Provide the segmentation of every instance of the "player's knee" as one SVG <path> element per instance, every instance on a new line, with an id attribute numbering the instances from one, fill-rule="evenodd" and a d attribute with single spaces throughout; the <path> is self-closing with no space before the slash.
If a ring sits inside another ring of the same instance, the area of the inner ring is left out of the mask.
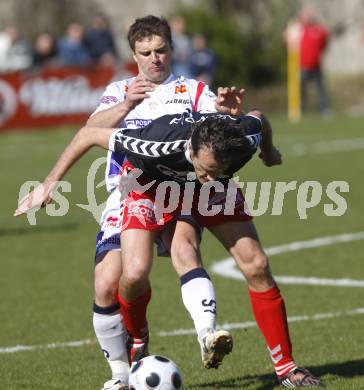
<path id="1" fill-rule="evenodd" d="M 123 274 L 122 278 L 123 282 L 126 286 L 132 287 L 132 286 L 140 284 L 148 280 L 149 272 L 150 271 L 148 267 L 143 264 L 139 264 L 137 263 L 132 267 L 123 269 Z"/>
<path id="2" fill-rule="evenodd" d="M 252 263 L 253 273 L 257 276 L 261 278 L 270 273 L 269 268 L 269 262 L 268 258 L 263 252 L 259 252 L 254 255 L 253 261 Z"/>
<path id="3" fill-rule="evenodd" d="M 114 302 L 116 293 L 118 288 L 118 279 L 111 278 L 99 276 L 95 278 L 95 296 L 97 301 L 108 302 L 111 304 Z"/>
<path id="4" fill-rule="evenodd" d="M 249 254 L 245 253 L 243 259 L 239 262 L 241 271 L 243 272 L 248 281 L 252 279 L 257 279 L 255 278 L 263 279 L 270 276 L 269 260 L 265 253 L 261 251 L 251 251 Z"/>

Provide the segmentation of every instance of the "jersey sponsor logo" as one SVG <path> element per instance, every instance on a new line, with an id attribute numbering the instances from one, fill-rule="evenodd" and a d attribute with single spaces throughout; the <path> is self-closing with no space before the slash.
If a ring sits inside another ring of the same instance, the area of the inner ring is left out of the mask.
<path id="1" fill-rule="evenodd" d="M 102 104 L 106 104 L 117 103 L 118 101 L 116 97 L 114 96 L 102 96 L 100 103 Z"/>
<path id="2" fill-rule="evenodd" d="M 177 124 L 182 122 L 193 123 L 203 122 L 207 117 L 202 116 L 199 120 L 196 121 L 193 117 L 188 117 L 181 115 L 179 116 L 174 118 L 168 123 L 171 124 Z"/>
<path id="3" fill-rule="evenodd" d="M 118 235 L 114 235 L 112 236 L 107 238 L 99 239 L 97 242 L 96 246 L 97 250 L 98 250 L 103 247 L 105 247 L 109 245 L 119 245 L 120 247 L 120 236 Z"/>
<path id="4" fill-rule="evenodd" d="M 176 86 L 175 89 L 175 94 L 182 93 L 188 92 L 187 91 L 187 89 L 185 85 L 183 84 L 179 86 Z"/>
<path id="5" fill-rule="evenodd" d="M 189 99 L 183 99 L 173 98 L 175 99 L 170 99 L 165 102 L 165 104 L 183 104 L 187 105 L 188 103 L 188 105 L 192 104 L 192 101 Z"/>
<path id="6" fill-rule="evenodd" d="M 134 119 L 126 119 L 125 122 L 127 127 L 135 127 L 139 128 L 144 127 L 151 123 L 153 121 L 149 119 L 142 119 L 136 118 Z"/>
<path id="7" fill-rule="evenodd" d="M 117 216 L 109 216 L 106 220 L 104 224 L 103 225 L 103 229 L 110 227 L 118 227 L 120 226 L 119 219 Z"/>
<path id="8" fill-rule="evenodd" d="M 185 122 L 190 123 L 199 123 L 204 121 L 209 117 L 211 118 L 212 116 L 207 116 L 203 115 L 198 119 L 197 120 L 191 116 L 186 115 L 190 115 L 188 111 L 190 110 L 186 110 L 182 115 L 175 116 L 169 123 L 170 124 L 177 124 Z M 237 121 L 237 118 L 224 114 L 217 114 L 217 113 L 213 115 L 214 118 L 219 119 L 229 119 L 233 121 Z"/>

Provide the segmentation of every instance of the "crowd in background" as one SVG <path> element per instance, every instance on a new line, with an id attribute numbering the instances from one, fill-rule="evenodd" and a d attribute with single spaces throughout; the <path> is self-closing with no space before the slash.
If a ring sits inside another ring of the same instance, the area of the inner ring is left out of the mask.
<path id="1" fill-rule="evenodd" d="M 118 57 L 113 35 L 106 19 L 102 15 L 98 15 L 93 18 L 91 26 L 87 31 L 83 25 L 77 22 L 73 22 L 68 25 L 65 34 L 58 39 L 51 32 L 40 32 L 36 38 L 32 46 L 27 39 L 21 36 L 18 30 L 15 26 L 10 26 L 0 33 L 0 71 L 5 72 L 21 70 L 27 69 L 33 67 L 41 67 L 46 65 L 75 66 L 87 66 L 93 64 L 98 64 L 113 65 Z"/>
<path id="2" fill-rule="evenodd" d="M 95 64 L 114 66 L 120 58 L 115 42 L 114 35 L 106 18 L 100 14 L 93 18 L 90 28 L 86 29 L 81 23 L 73 22 L 68 25 L 65 34 L 58 38 L 50 32 L 40 32 L 32 45 L 26 38 L 21 36 L 16 26 L 8 26 L 4 31 L 0 32 L 0 72 L 3 73 L 47 66 L 87 66 Z M 173 70 L 175 74 L 202 80 L 209 84 L 212 84 L 216 66 L 216 56 L 207 44 L 206 38 L 203 34 L 187 35 L 185 21 L 182 16 L 175 16 L 170 20 L 172 30 L 174 47 Z M 121 56 L 126 58 L 130 58 L 130 53 Z"/>
<path id="3" fill-rule="evenodd" d="M 195 34 L 191 37 L 186 32 L 186 24 L 184 18 L 181 16 L 175 16 L 170 20 L 170 24 L 172 33 L 173 49 L 173 73 L 178 76 L 182 75 L 188 77 L 203 81 L 209 85 L 213 84 L 213 78 L 215 73 L 217 62 L 216 56 L 212 49 L 209 48 L 206 38 L 202 33 Z"/>

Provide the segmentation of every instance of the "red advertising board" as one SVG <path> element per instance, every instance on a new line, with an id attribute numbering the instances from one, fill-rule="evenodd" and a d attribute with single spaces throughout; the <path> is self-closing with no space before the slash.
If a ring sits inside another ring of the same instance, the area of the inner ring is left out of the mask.
<path id="1" fill-rule="evenodd" d="M 76 68 L 54 67 L 31 71 L 10 73 L 0 75 L 0 131 L 17 128 L 48 126 L 70 123 L 84 122 L 94 110 L 98 104 L 106 85 L 112 81 L 132 76 L 134 69 L 129 63 L 119 69 L 99 66 L 86 68 Z"/>

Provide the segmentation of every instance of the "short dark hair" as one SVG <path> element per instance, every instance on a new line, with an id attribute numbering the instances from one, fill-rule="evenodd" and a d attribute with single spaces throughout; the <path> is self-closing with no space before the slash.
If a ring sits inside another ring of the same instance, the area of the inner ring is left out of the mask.
<path id="1" fill-rule="evenodd" d="M 135 42 L 143 39 L 143 38 L 155 35 L 159 36 L 165 39 L 169 44 L 172 49 L 172 40 L 171 29 L 166 19 L 162 17 L 158 18 L 158 17 L 152 15 L 148 15 L 148 16 L 141 18 L 136 19 L 134 23 L 130 27 L 127 35 L 130 48 L 133 52 L 135 49 Z"/>
<path id="2" fill-rule="evenodd" d="M 222 118 L 212 116 L 201 122 L 194 125 L 193 126 L 191 137 L 191 146 L 194 154 L 198 154 L 199 150 L 205 147 L 209 148 L 213 153 L 215 160 L 224 167 L 230 167 L 234 165 L 244 157 L 251 156 L 254 152 L 248 140 L 244 135 L 247 134 L 247 123 L 238 119 L 233 123 Z"/>

